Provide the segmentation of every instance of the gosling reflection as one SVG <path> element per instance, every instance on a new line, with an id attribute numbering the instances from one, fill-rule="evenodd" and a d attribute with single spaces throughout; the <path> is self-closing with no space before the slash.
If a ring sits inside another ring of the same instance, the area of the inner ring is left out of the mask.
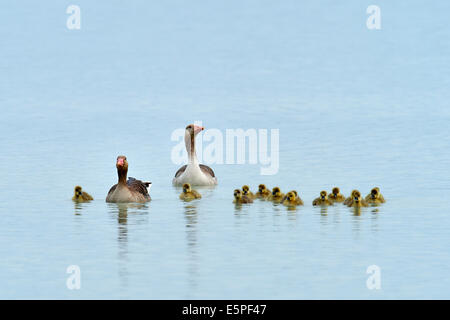
<path id="1" fill-rule="evenodd" d="M 195 204 L 184 205 L 185 212 L 186 224 L 186 229 L 188 237 L 187 237 L 189 246 L 190 245 L 195 246 L 197 241 L 195 230 L 196 230 L 197 220 L 197 208 Z"/>
<path id="2" fill-rule="evenodd" d="M 191 288 L 189 289 L 193 290 L 197 287 L 198 269 L 197 238 L 197 224 L 198 220 L 197 209 L 197 203 L 189 203 L 184 206 L 184 213 L 186 221 L 186 236 L 188 248 L 187 247 L 188 253 L 188 278 L 189 285 Z"/>
<path id="3" fill-rule="evenodd" d="M 83 208 L 83 203 L 81 202 L 74 202 L 74 214 L 78 216 L 82 216 L 81 215 Z"/>
<path id="4" fill-rule="evenodd" d="M 361 207 L 352 207 L 352 212 L 354 216 L 360 216 L 361 214 Z"/>
<path id="5" fill-rule="evenodd" d="M 328 207 L 321 207 L 320 210 L 320 214 L 323 216 L 327 216 L 328 212 Z"/>

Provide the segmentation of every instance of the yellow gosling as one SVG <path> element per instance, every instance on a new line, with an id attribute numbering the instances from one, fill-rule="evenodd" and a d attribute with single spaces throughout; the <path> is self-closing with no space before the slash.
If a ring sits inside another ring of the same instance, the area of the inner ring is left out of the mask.
<path id="1" fill-rule="evenodd" d="M 361 193 L 357 190 L 353 190 L 351 199 L 348 201 L 346 205 L 349 207 L 367 207 L 368 205 L 366 201 L 362 198 Z M 348 199 L 347 197 L 346 202 Z"/>
<path id="2" fill-rule="evenodd" d="M 332 201 L 328 199 L 328 196 L 326 191 L 321 191 L 319 197 L 315 199 L 314 200 L 312 204 L 315 206 L 321 205 L 323 206 L 332 205 L 333 203 Z"/>
<path id="3" fill-rule="evenodd" d="M 345 201 L 345 197 L 344 195 L 340 193 L 340 189 L 338 187 L 334 187 L 332 190 L 332 192 L 328 195 L 328 199 L 334 202 L 339 202 L 337 203 L 343 202 Z"/>
<path id="4" fill-rule="evenodd" d="M 371 191 L 371 193 L 366 196 L 365 199 L 366 202 L 372 204 L 378 204 L 385 203 L 385 200 L 383 196 L 380 192 L 380 190 L 378 187 L 374 187 Z"/>
<path id="5" fill-rule="evenodd" d="M 302 205 L 304 204 L 302 200 L 298 195 L 297 191 L 295 190 L 293 190 L 289 192 L 292 192 L 295 196 L 295 201 L 297 205 Z"/>
<path id="6" fill-rule="evenodd" d="M 93 200 L 93 197 L 87 193 L 83 191 L 81 186 L 76 186 L 74 189 L 74 195 L 72 199 L 73 201 L 78 202 L 85 202 Z"/>
<path id="7" fill-rule="evenodd" d="M 358 192 L 357 190 L 353 190 L 350 195 L 350 196 L 346 198 L 343 204 L 345 205 L 349 205 L 347 204 L 351 203 L 352 200 L 356 192 Z"/>
<path id="8" fill-rule="evenodd" d="M 242 188 L 243 195 L 246 196 L 251 199 L 255 199 L 255 195 L 251 192 L 249 187 L 248 185 L 244 185 Z"/>
<path id="9" fill-rule="evenodd" d="M 182 200 L 186 201 L 190 201 L 195 199 L 199 199 L 201 198 L 201 194 L 200 194 L 195 190 L 191 189 L 191 187 L 189 183 L 185 183 L 183 186 L 183 191 L 180 195 L 179 198 Z"/>
<path id="10" fill-rule="evenodd" d="M 241 190 L 237 189 L 235 189 L 234 192 L 234 198 L 233 203 L 238 204 L 253 203 L 253 200 L 248 197 L 244 195 L 243 194 Z"/>
<path id="11" fill-rule="evenodd" d="M 294 192 L 291 191 L 287 193 L 283 200 L 283 205 L 291 207 L 294 206 L 298 206 L 297 197 Z"/>
<path id="12" fill-rule="evenodd" d="M 281 191 L 279 187 L 274 187 L 272 190 L 272 194 L 269 196 L 268 200 L 272 201 L 275 203 L 280 203 L 282 202 L 284 198 L 284 194 Z"/>
<path id="13" fill-rule="evenodd" d="M 271 194 L 270 190 L 266 188 L 267 187 L 263 184 L 260 184 L 258 187 L 258 192 L 256 193 L 256 197 L 264 200 L 268 198 Z"/>

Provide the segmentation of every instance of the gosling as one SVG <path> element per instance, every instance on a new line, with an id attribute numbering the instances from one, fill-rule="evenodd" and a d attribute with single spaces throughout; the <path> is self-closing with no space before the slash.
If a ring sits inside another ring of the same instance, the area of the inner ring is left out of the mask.
<path id="1" fill-rule="evenodd" d="M 303 203 L 298 197 L 294 191 L 291 191 L 287 193 L 282 203 L 286 206 L 291 207 L 303 204 Z M 299 204 L 299 199 L 302 202 L 300 203 Z"/>
<path id="2" fill-rule="evenodd" d="M 365 197 L 365 201 L 368 203 L 374 204 L 378 204 L 385 203 L 385 200 L 383 196 L 380 192 L 380 190 L 378 187 L 374 187 L 371 191 L 372 192 Z"/>
<path id="3" fill-rule="evenodd" d="M 255 195 L 251 192 L 249 187 L 248 185 L 244 185 L 242 188 L 243 195 L 246 196 L 251 199 L 255 199 Z"/>
<path id="4" fill-rule="evenodd" d="M 298 205 L 302 205 L 304 204 L 302 200 L 298 195 L 297 191 L 295 190 L 293 190 L 287 193 L 283 201 L 286 200 L 287 196 L 289 193 L 293 193 L 295 197 L 295 204 Z"/>
<path id="5" fill-rule="evenodd" d="M 185 183 L 183 186 L 183 191 L 180 195 L 179 198 L 182 200 L 186 201 L 190 201 L 195 199 L 199 199 L 201 198 L 201 194 L 200 194 L 195 190 L 191 189 L 191 187 L 189 183 Z"/>
<path id="6" fill-rule="evenodd" d="M 264 199 L 264 200 L 268 198 L 271 194 L 270 190 L 266 188 L 267 187 L 263 184 L 260 184 L 258 187 L 258 192 L 256 192 L 256 198 Z"/>
<path id="7" fill-rule="evenodd" d="M 334 203 L 332 201 L 328 199 L 328 196 L 326 191 L 321 191 L 319 197 L 315 199 L 314 200 L 312 203 L 314 206 L 320 205 L 324 206 L 331 205 Z"/>
<path id="8" fill-rule="evenodd" d="M 275 203 L 280 203 L 282 202 L 284 198 L 284 194 L 281 191 L 279 187 L 274 187 L 272 190 L 272 194 L 269 196 L 268 200 L 272 201 Z"/>
<path id="9" fill-rule="evenodd" d="M 254 201 L 250 198 L 244 195 L 243 194 L 241 190 L 237 189 L 235 189 L 234 192 L 234 198 L 233 203 L 238 204 L 254 203 L 252 202 Z"/>
<path id="10" fill-rule="evenodd" d="M 361 193 L 357 190 L 353 190 L 350 197 L 346 199 L 345 204 L 349 207 L 366 207 L 368 206 L 367 202 L 363 199 L 362 200 Z"/>
<path id="11" fill-rule="evenodd" d="M 334 187 L 328 197 L 331 201 L 340 203 L 345 201 L 345 197 L 344 195 L 340 193 L 340 189 L 338 187 Z"/>
<path id="12" fill-rule="evenodd" d="M 76 186 L 74 189 L 74 195 L 72 199 L 73 201 L 78 202 L 85 202 L 93 200 L 93 197 L 87 193 L 83 191 L 81 186 Z"/>

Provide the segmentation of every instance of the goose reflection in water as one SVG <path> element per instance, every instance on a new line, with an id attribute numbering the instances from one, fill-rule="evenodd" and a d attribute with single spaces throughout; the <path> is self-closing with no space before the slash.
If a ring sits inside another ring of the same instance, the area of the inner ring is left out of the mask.
<path id="1" fill-rule="evenodd" d="M 118 234 L 117 238 L 118 242 L 118 264 L 119 262 L 118 272 L 121 285 L 122 288 L 128 288 L 128 276 L 129 274 L 127 266 L 128 264 L 128 224 L 129 214 L 135 214 L 139 215 L 147 212 L 148 204 L 146 203 L 110 203 L 108 205 L 109 211 L 113 218 L 117 220 L 118 230 Z M 133 219 L 133 222 L 141 223 L 146 220 L 138 219 Z"/>

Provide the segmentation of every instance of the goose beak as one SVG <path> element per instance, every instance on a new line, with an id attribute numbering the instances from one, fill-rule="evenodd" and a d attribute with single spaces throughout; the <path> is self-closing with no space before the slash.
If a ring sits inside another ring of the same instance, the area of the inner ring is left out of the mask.
<path id="1" fill-rule="evenodd" d="M 204 130 L 204 128 L 205 127 L 201 126 L 194 125 L 194 134 L 198 134 L 200 132 Z"/>

